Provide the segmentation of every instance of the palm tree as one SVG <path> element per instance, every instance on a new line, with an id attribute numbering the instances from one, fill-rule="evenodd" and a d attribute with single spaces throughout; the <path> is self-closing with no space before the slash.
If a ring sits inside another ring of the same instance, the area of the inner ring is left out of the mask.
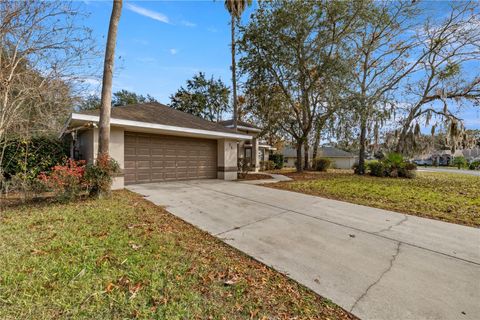
<path id="1" fill-rule="evenodd" d="M 238 107 L 237 95 L 236 86 L 236 78 L 235 45 L 235 24 L 240 18 L 247 6 L 251 5 L 252 0 L 225 0 L 225 7 L 231 16 L 231 44 L 232 64 L 231 68 L 232 74 L 233 100 L 233 125 L 235 130 L 237 129 Z"/>
<path id="2" fill-rule="evenodd" d="M 122 0 L 114 0 L 108 33 L 104 62 L 104 67 L 102 84 L 101 101 L 99 125 L 99 140 L 98 155 L 109 155 L 110 127 L 111 102 L 112 98 L 112 84 L 115 50 L 118 26 L 122 8 Z"/>

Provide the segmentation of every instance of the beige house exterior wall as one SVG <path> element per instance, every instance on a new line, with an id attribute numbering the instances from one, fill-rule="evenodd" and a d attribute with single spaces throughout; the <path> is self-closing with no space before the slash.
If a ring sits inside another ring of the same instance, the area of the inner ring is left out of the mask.
<path id="1" fill-rule="evenodd" d="M 93 130 L 87 130 L 79 133 L 77 138 L 78 144 L 78 148 L 82 159 L 87 161 L 89 163 L 93 163 L 94 161 L 94 135 Z"/>
<path id="2" fill-rule="evenodd" d="M 332 162 L 332 167 L 338 169 L 352 169 L 352 166 L 355 164 L 356 160 L 355 158 L 329 158 Z"/>
<path id="3" fill-rule="evenodd" d="M 79 134 L 78 139 L 78 145 L 82 158 L 89 163 L 93 163 L 96 159 L 98 151 L 98 139 L 99 131 L 97 127 L 93 129 L 84 131 Z M 117 161 L 122 172 L 124 168 L 124 129 L 119 127 L 111 127 L 110 138 L 110 156 Z M 123 173 L 113 179 L 112 188 L 113 190 L 122 189 L 124 188 L 124 180 Z"/>
<path id="4" fill-rule="evenodd" d="M 237 141 L 233 140 L 225 139 L 219 139 L 217 142 L 217 178 L 224 180 L 236 180 L 238 168 L 237 167 Z"/>

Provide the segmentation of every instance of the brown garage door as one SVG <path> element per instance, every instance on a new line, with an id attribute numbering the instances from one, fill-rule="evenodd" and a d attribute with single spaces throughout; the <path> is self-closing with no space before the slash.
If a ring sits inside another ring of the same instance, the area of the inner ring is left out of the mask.
<path id="1" fill-rule="evenodd" d="M 150 134 L 144 134 L 129 132 L 125 132 L 124 150 L 125 160 L 125 184 L 146 183 L 173 180 L 216 178 L 217 174 L 217 144 L 216 140 L 201 139 Z"/>

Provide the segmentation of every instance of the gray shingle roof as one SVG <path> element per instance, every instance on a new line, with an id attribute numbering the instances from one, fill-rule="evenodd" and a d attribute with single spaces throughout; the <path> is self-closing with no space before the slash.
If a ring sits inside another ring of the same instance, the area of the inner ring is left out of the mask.
<path id="1" fill-rule="evenodd" d="M 296 148 L 286 146 L 283 150 L 282 153 L 284 157 L 295 157 L 297 156 L 297 152 Z M 308 154 L 311 159 L 313 153 L 311 147 Z M 302 158 L 304 155 L 304 151 L 302 148 Z"/>
<path id="2" fill-rule="evenodd" d="M 221 124 L 209 121 L 193 115 L 180 111 L 174 109 L 159 103 L 146 103 L 142 104 L 138 104 L 115 107 L 112 107 L 111 118 L 136 121 L 188 128 L 205 130 L 230 133 L 238 133 L 232 129 L 228 128 Z M 99 109 L 79 112 L 79 113 L 91 115 L 99 115 Z"/>

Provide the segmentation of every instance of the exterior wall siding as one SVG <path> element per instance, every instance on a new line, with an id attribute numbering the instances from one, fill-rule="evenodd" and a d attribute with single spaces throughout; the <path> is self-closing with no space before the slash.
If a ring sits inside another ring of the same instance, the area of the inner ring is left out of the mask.
<path id="1" fill-rule="evenodd" d="M 110 146 L 110 156 L 118 162 L 122 173 L 113 179 L 112 190 L 123 189 L 124 185 L 123 171 L 124 169 L 124 153 L 123 149 L 124 139 L 124 129 L 117 127 L 111 127 Z M 98 151 L 98 127 L 81 132 L 78 137 L 78 146 L 80 153 L 80 158 L 87 161 L 87 163 L 93 163 L 96 159 Z"/>
<path id="2" fill-rule="evenodd" d="M 221 139 L 217 141 L 217 178 L 224 180 L 236 180 L 238 171 L 237 164 L 237 143 L 235 140 Z"/>

